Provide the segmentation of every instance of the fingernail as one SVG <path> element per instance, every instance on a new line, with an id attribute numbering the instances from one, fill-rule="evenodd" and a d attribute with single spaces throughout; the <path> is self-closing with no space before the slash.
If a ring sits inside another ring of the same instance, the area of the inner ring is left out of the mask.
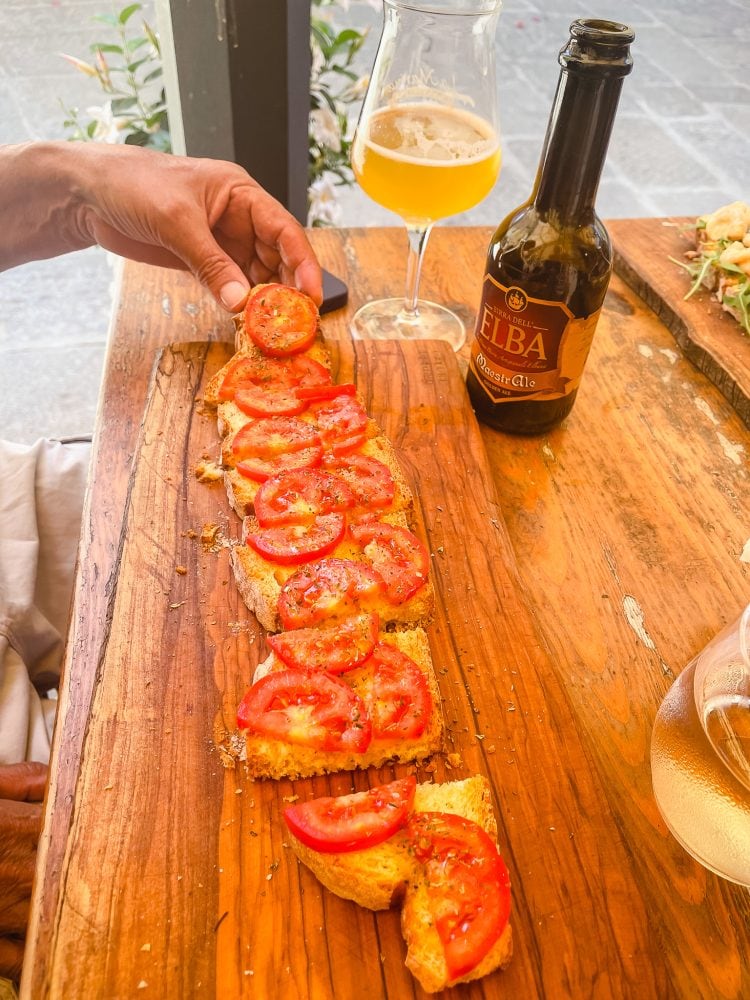
<path id="1" fill-rule="evenodd" d="M 230 281 L 221 288 L 220 293 L 220 299 L 222 303 L 228 310 L 236 312 L 241 309 L 248 294 L 249 288 L 237 281 Z"/>

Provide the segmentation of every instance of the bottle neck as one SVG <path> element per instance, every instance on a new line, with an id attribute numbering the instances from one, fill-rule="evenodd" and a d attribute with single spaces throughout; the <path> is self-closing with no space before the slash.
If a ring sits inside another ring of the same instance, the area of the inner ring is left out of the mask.
<path id="1" fill-rule="evenodd" d="M 555 213 L 563 223 L 593 212 L 596 195 L 604 163 L 622 85 L 623 78 L 562 69 L 531 199 L 541 216 Z"/>

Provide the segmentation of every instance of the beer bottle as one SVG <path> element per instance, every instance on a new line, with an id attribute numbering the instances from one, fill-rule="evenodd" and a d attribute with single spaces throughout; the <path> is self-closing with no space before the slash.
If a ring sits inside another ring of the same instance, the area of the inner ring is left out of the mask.
<path id="1" fill-rule="evenodd" d="M 625 25 L 605 20 L 581 19 L 572 22 L 569 41 L 558 56 L 562 68 L 531 198 L 502 221 L 490 243 L 480 304 L 467 377 L 467 389 L 479 420 L 509 433 L 541 434 L 559 423 L 572 409 L 610 277 L 613 253 L 607 231 L 595 211 L 594 202 L 624 77 L 633 67 L 629 49 L 635 33 Z"/>

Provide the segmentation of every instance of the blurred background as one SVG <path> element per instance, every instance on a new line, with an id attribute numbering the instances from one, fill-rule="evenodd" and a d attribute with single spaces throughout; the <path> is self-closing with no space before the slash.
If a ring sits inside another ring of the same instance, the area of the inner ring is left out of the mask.
<path id="1" fill-rule="evenodd" d="M 479 206 L 440 225 L 494 225 L 530 193 L 559 71 L 556 54 L 567 39 L 569 23 L 577 17 L 602 17 L 625 22 L 635 29 L 634 69 L 625 84 L 598 198 L 598 210 L 603 219 L 651 216 L 696 216 L 735 199 L 750 200 L 750 78 L 746 61 L 750 45 L 750 0 L 727 0 L 715 6 L 688 0 L 666 0 L 658 6 L 646 0 L 581 0 L 505 0 L 497 31 L 497 66 L 504 167 L 494 191 Z M 119 6 L 107 0 L 4 0 L 0 7 L 0 143 L 74 137 L 116 142 L 145 128 L 150 145 L 168 145 L 157 34 L 168 33 L 169 0 Z M 40 436 L 64 437 L 91 434 L 115 284 L 115 264 L 104 251 L 94 248 L 61 258 L 29 264 L 0 274 L 0 437 L 29 443 Z M 315 0 L 312 7 L 312 112 L 309 125 L 309 222 L 321 226 L 401 225 L 400 219 L 368 200 L 351 181 L 346 165 L 348 145 L 377 45 L 383 15 L 380 0 Z M 124 46 L 139 65 L 137 102 L 119 93 L 117 49 Z M 175 114 L 171 130 L 173 140 L 181 131 Z M 118 94 L 106 89 L 107 81 L 115 81 Z"/>

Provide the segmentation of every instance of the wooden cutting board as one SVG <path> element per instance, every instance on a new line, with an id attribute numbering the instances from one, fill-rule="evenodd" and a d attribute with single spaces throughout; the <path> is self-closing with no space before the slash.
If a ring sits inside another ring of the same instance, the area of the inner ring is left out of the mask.
<path id="1" fill-rule="evenodd" d="M 75 796 L 47 982 L 49 997 L 354 998 L 404 998 L 425 996 L 405 968 L 398 912 L 370 913 L 328 892 L 293 858 L 280 814 L 286 801 L 365 788 L 410 771 L 404 766 L 298 781 L 252 782 L 237 759 L 236 708 L 265 649 L 262 631 L 239 600 L 229 567 L 229 547 L 241 531 L 220 484 L 200 484 L 194 466 L 218 452 L 215 420 L 201 405 L 203 386 L 231 354 L 226 344 L 189 344 L 170 347 L 160 355 L 133 465 L 125 529 L 117 556 L 117 580 L 109 600 L 107 645 L 100 661 Z M 595 978 L 612 998 L 637 977 L 645 997 L 659 995 L 653 972 L 636 958 L 648 952 L 648 922 L 641 894 L 627 891 L 619 874 L 629 869 L 627 850 L 612 823 L 605 796 L 577 733 L 570 703 L 527 608 L 481 440 L 454 356 L 445 344 L 350 344 L 335 345 L 339 381 L 356 379 L 370 411 L 394 442 L 417 496 L 419 528 L 431 553 L 439 607 L 429 635 L 442 695 L 449 753 L 416 770 L 419 780 L 446 780 L 483 772 L 492 784 L 501 848 L 512 874 L 515 954 L 509 970 L 447 995 L 459 997 L 587 995 Z"/>
<path id="2" fill-rule="evenodd" d="M 684 353 L 722 392 L 746 424 L 750 427 L 750 338 L 707 290 L 698 290 L 688 301 L 684 299 L 692 284 L 691 276 L 673 260 L 685 261 L 685 252 L 695 247 L 691 229 L 695 220 L 683 218 L 610 220 L 606 225 L 615 245 L 615 269 L 653 309 L 670 330 Z"/>

